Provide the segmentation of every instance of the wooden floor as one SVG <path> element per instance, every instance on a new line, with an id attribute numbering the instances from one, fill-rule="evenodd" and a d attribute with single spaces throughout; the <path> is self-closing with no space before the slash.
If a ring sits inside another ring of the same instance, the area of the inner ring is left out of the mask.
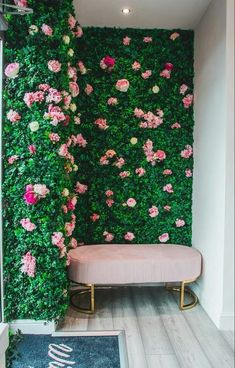
<path id="1" fill-rule="evenodd" d="M 69 310 L 64 321 L 60 326 L 60 331 L 83 331 L 106 330 L 125 330 L 130 368 L 234 368 L 233 343 L 233 334 L 219 332 L 202 308 L 198 306 L 192 310 L 183 312 L 179 311 L 177 303 L 177 295 L 173 295 L 162 287 L 122 287 L 96 291 L 96 313 L 92 316 L 87 316 L 80 314 L 72 309 Z"/>

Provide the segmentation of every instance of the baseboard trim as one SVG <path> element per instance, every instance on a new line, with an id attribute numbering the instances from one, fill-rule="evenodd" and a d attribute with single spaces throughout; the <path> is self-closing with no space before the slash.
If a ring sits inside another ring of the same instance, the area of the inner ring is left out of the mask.
<path id="1" fill-rule="evenodd" d="M 15 320 L 10 323 L 9 324 L 10 329 L 14 332 L 18 330 L 20 330 L 22 334 L 43 335 L 43 334 L 48 335 L 52 334 L 56 329 L 57 325 L 54 320 L 50 322 L 41 320 L 40 321 L 32 320 Z"/>
<path id="2" fill-rule="evenodd" d="M 8 347 L 9 343 L 8 325 L 6 324 L 0 323 L 0 368 L 5 368 L 5 353 Z"/>
<path id="3" fill-rule="evenodd" d="M 219 326 L 220 330 L 227 331 L 234 331 L 234 315 L 221 315 L 220 317 Z"/>

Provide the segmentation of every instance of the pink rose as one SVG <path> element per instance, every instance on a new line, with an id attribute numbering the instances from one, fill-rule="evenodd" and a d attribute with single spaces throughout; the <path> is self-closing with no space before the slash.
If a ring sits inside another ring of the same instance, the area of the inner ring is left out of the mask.
<path id="1" fill-rule="evenodd" d="M 171 125 L 171 129 L 177 129 L 181 128 L 181 125 L 177 122 Z"/>
<path id="2" fill-rule="evenodd" d="M 183 94 L 184 95 L 188 89 L 188 86 L 186 84 L 182 84 L 180 87 L 180 94 Z"/>
<path id="3" fill-rule="evenodd" d="M 89 84 L 87 84 L 85 89 L 85 93 L 88 95 L 90 95 L 93 91 L 94 90 L 93 87 Z"/>
<path id="4" fill-rule="evenodd" d="M 181 152 L 181 157 L 187 159 L 189 159 L 193 154 L 193 150 L 192 146 L 188 145 L 186 145 L 184 150 L 182 151 Z"/>
<path id="5" fill-rule="evenodd" d="M 48 91 L 50 89 L 50 85 L 49 85 L 45 83 L 44 84 L 40 84 L 38 87 L 40 91 L 41 90 L 44 92 Z"/>
<path id="6" fill-rule="evenodd" d="M 99 220 L 100 217 L 101 216 L 95 213 L 93 213 L 91 217 L 90 217 L 93 222 L 95 222 Z"/>
<path id="7" fill-rule="evenodd" d="M 19 156 L 17 155 L 13 155 L 8 158 L 8 162 L 9 164 L 13 164 L 15 161 L 19 159 Z"/>
<path id="8" fill-rule="evenodd" d="M 56 133 L 50 133 L 49 135 L 49 139 L 53 142 L 59 142 L 60 140 L 60 136 Z"/>
<path id="9" fill-rule="evenodd" d="M 77 97 L 79 94 L 79 87 L 77 83 L 75 82 L 70 82 L 69 85 L 69 89 L 71 94 L 73 98 Z"/>
<path id="10" fill-rule="evenodd" d="M 141 69 L 141 64 L 139 62 L 135 61 L 132 65 L 132 69 L 135 71 L 137 71 Z"/>
<path id="11" fill-rule="evenodd" d="M 22 219 L 20 222 L 20 223 L 25 230 L 29 232 L 31 232 L 36 229 L 36 225 L 32 223 L 31 222 L 29 218 L 25 218 L 27 219 Z"/>
<path id="12" fill-rule="evenodd" d="M 87 70 L 83 62 L 81 61 L 78 62 L 78 67 L 81 74 L 84 75 L 87 73 Z"/>
<path id="13" fill-rule="evenodd" d="M 116 162 L 113 164 L 120 169 L 125 165 L 125 160 L 122 158 L 118 158 Z"/>
<path id="14" fill-rule="evenodd" d="M 107 150 L 105 155 L 109 158 L 113 158 L 116 154 L 116 152 L 114 150 L 110 149 L 108 150 Z"/>
<path id="15" fill-rule="evenodd" d="M 26 187 L 26 191 L 23 198 L 24 198 L 24 199 L 26 203 L 26 204 L 31 205 L 35 205 L 38 201 L 39 199 L 34 192 L 34 186 L 32 185 L 27 185 Z"/>
<path id="16" fill-rule="evenodd" d="M 142 118 L 144 115 L 144 111 L 140 109 L 136 108 L 135 107 L 134 114 L 137 118 Z"/>
<path id="17" fill-rule="evenodd" d="M 122 178 L 126 178 L 130 176 L 130 172 L 128 171 L 124 171 L 122 172 L 118 175 Z"/>
<path id="18" fill-rule="evenodd" d="M 163 175 L 172 175 L 172 170 L 168 169 L 167 169 L 163 171 Z"/>
<path id="19" fill-rule="evenodd" d="M 189 178 L 193 176 L 193 174 L 191 170 L 192 169 L 186 169 L 185 172 L 186 177 Z"/>
<path id="20" fill-rule="evenodd" d="M 135 172 L 139 177 L 143 176 L 146 172 L 144 168 L 140 167 L 142 168 L 137 168 L 135 171 Z"/>
<path id="21" fill-rule="evenodd" d="M 124 237 L 125 240 L 130 241 L 134 240 L 135 236 L 132 232 L 127 232 Z"/>
<path id="22" fill-rule="evenodd" d="M 61 70 L 61 63 L 57 60 L 50 60 L 48 63 L 48 69 L 53 72 L 56 73 L 60 72 Z"/>
<path id="23" fill-rule="evenodd" d="M 7 114 L 7 118 L 10 122 L 14 123 L 20 121 L 21 117 L 21 115 L 17 112 L 11 109 Z"/>
<path id="24" fill-rule="evenodd" d="M 166 79 L 170 79 L 171 77 L 171 70 L 164 69 L 160 74 L 160 76 L 166 78 Z"/>
<path id="25" fill-rule="evenodd" d="M 69 246 L 74 249 L 76 249 L 78 245 L 77 240 L 75 238 L 71 238 L 70 243 L 69 241 Z"/>
<path id="26" fill-rule="evenodd" d="M 132 207 L 131 208 L 135 207 L 137 203 L 135 199 L 133 198 L 129 198 L 126 203 L 128 207 Z"/>
<path id="27" fill-rule="evenodd" d="M 67 203 L 67 207 L 69 211 L 74 211 L 76 207 L 77 201 L 77 197 L 75 196 L 71 198 L 70 198 Z"/>
<path id="28" fill-rule="evenodd" d="M 114 201 L 114 200 L 109 198 L 109 199 L 106 200 L 106 205 L 107 203 L 108 207 L 112 207 L 115 202 Z"/>
<path id="29" fill-rule="evenodd" d="M 80 183 L 81 182 L 77 182 L 75 190 L 77 193 L 82 194 L 86 193 L 87 189 L 88 191 L 88 186 Z"/>
<path id="30" fill-rule="evenodd" d="M 71 236 L 75 228 L 75 223 L 73 222 L 68 222 L 66 223 L 65 224 L 65 228 L 66 236 L 69 237 Z"/>
<path id="31" fill-rule="evenodd" d="M 130 85 L 128 80 L 126 79 L 122 79 L 118 81 L 117 81 L 116 85 L 116 89 L 121 92 L 127 92 L 129 88 Z"/>
<path id="32" fill-rule="evenodd" d="M 29 145 L 28 147 L 30 154 L 35 154 L 36 153 L 36 149 L 35 145 Z"/>
<path id="33" fill-rule="evenodd" d="M 114 67 L 115 63 L 115 59 L 110 56 L 106 55 L 108 56 L 105 56 L 104 60 L 103 58 L 105 65 L 106 63 L 107 67 L 111 68 Z"/>
<path id="34" fill-rule="evenodd" d="M 159 241 L 162 243 L 166 243 L 169 239 L 169 234 L 167 233 L 165 233 L 160 236 L 159 237 Z"/>
<path id="35" fill-rule="evenodd" d="M 51 235 L 51 240 L 52 244 L 56 246 L 61 249 L 62 248 L 64 247 L 64 243 L 65 239 L 62 232 L 54 232 L 52 236 Z"/>
<path id="36" fill-rule="evenodd" d="M 171 63 L 166 63 L 165 65 L 165 69 L 169 71 L 172 71 L 174 67 L 175 66 Z"/>
<path id="37" fill-rule="evenodd" d="M 166 159 L 166 153 L 162 150 L 157 150 L 154 154 L 154 159 L 159 160 L 157 161 L 162 161 Z"/>
<path id="38" fill-rule="evenodd" d="M 152 71 L 150 70 L 145 71 L 143 74 L 142 72 L 142 77 L 143 79 L 147 79 L 152 75 Z"/>
<path id="39" fill-rule="evenodd" d="M 107 123 L 106 119 L 105 119 L 100 118 L 96 120 L 95 123 L 98 127 L 99 129 L 104 130 L 108 129 L 109 127 L 107 124 Z"/>
<path id="40" fill-rule="evenodd" d="M 27 0 L 14 0 L 15 5 L 19 6 L 20 7 L 28 7 L 28 3 Z"/>
<path id="41" fill-rule="evenodd" d="M 109 160 L 107 160 L 107 156 L 105 155 L 101 157 L 100 160 L 100 165 L 108 165 L 109 164 Z"/>
<path id="42" fill-rule="evenodd" d="M 192 104 L 194 99 L 194 96 L 190 94 L 186 95 L 183 99 L 183 103 L 185 108 L 189 108 Z"/>
<path id="43" fill-rule="evenodd" d="M 52 36 L 53 32 L 52 28 L 49 26 L 45 24 L 43 24 L 41 28 L 43 33 L 48 36 Z"/>
<path id="44" fill-rule="evenodd" d="M 109 197 L 113 196 L 114 194 L 115 193 L 111 190 L 107 190 L 105 193 L 106 196 Z"/>
<path id="45" fill-rule="evenodd" d="M 36 263 L 36 258 L 31 255 L 31 252 L 27 252 L 22 258 L 21 263 L 22 263 L 21 272 L 26 274 L 30 277 L 35 277 Z"/>
<path id="46" fill-rule="evenodd" d="M 177 32 L 175 32 L 171 34 L 170 39 L 174 41 L 181 35 Z"/>
<path id="47" fill-rule="evenodd" d="M 185 221 L 182 219 L 177 219 L 175 223 L 177 225 L 175 226 L 179 228 L 180 227 L 184 227 L 185 225 Z"/>
<path id="48" fill-rule="evenodd" d="M 47 185 L 41 184 L 35 184 L 33 189 L 35 194 L 40 198 L 45 198 L 46 196 L 50 191 L 46 186 Z"/>
<path id="49" fill-rule="evenodd" d="M 117 98 L 111 97 L 110 97 L 107 102 L 108 105 L 117 105 L 118 103 L 118 102 Z"/>
<path id="50" fill-rule="evenodd" d="M 168 212 L 171 211 L 171 206 L 167 205 L 166 205 L 162 208 L 164 208 L 164 210 Z"/>
<path id="51" fill-rule="evenodd" d="M 75 67 L 71 67 L 69 64 L 68 69 L 68 77 L 71 79 L 75 79 L 77 76 L 77 71 Z"/>
<path id="52" fill-rule="evenodd" d="M 143 42 L 148 43 L 152 42 L 152 37 L 144 37 Z"/>
<path id="53" fill-rule="evenodd" d="M 163 191 L 164 191 L 168 193 L 173 193 L 174 191 L 172 185 L 173 184 L 167 184 L 167 185 L 163 187 Z"/>
<path id="54" fill-rule="evenodd" d="M 149 216 L 152 218 L 154 218 L 158 216 L 159 215 L 159 211 L 157 207 L 156 206 L 152 206 L 149 210 Z"/>
<path id="55" fill-rule="evenodd" d="M 78 25 L 75 32 L 73 32 L 73 33 L 76 38 L 81 38 L 83 35 L 83 29 L 79 26 Z"/>
<path id="56" fill-rule="evenodd" d="M 71 30 L 76 26 L 76 22 L 77 22 L 73 15 L 70 14 L 68 19 L 68 23 L 69 27 Z"/>
<path id="57" fill-rule="evenodd" d="M 106 242 L 110 242 L 114 239 L 114 235 L 113 234 L 106 231 L 103 233 L 104 238 L 105 236 L 105 240 Z"/>
<path id="58" fill-rule="evenodd" d="M 87 142 L 82 135 L 83 134 L 78 134 L 76 137 L 76 143 L 77 143 L 79 147 L 85 148 L 87 146 Z"/>
<path id="59" fill-rule="evenodd" d="M 11 63 L 10 65 L 9 63 L 5 69 L 5 74 L 8 78 L 12 78 L 13 79 L 17 77 L 18 77 L 20 67 L 19 63 Z"/>
<path id="60" fill-rule="evenodd" d="M 123 38 L 123 45 L 128 46 L 130 45 L 131 39 L 130 37 L 126 36 L 127 37 Z"/>

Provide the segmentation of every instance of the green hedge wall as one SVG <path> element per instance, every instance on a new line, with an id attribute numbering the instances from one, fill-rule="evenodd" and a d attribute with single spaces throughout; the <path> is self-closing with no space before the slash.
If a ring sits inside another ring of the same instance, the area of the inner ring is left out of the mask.
<path id="1" fill-rule="evenodd" d="M 83 92 L 88 84 L 94 88 L 91 94 L 81 93 L 77 101 L 81 119 L 80 130 L 89 142 L 88 146 L 78 157 L 79 164 L 78 179 L 80 183 L 87 185 L 87 191 L 80 196 L 79 215 L 76 231 L 78 240 L 87 244 L 98 243 L 157 243 L 162 242 L 191 245 L 192 206 L 192 183 L 193 157 L 191 149 L 193 142 L 193 127 L 194 123 L 192 98 L 193 90 L 194 62 L 193 49 L 194 36 L 192 31 L 144 30 L 128 29 L 86 28 L 82 44 L 77 53 L 77 59 L 83 62 L 84 66 L 80 66 L 81 71 L 80 84 Z M 153 141 L 153 151 L 163 150 L 167 157 L 162 161 L 147 162 L 143 147 L 148 140 Z M 115 59 L 115 66 L 111 71 L 103 70 L 100 66 L 100 61 L 107 55 Z M 127 92 L 121 92 L 116 89 L 116 82 L 121 79 L 128 79 L 130 86 Z M 116 152 L 107 165 L 100 165 L 100 159 L 109 149 Z M 133 111 L 137 108 L 155 114 L 136 119 Z M 105 119 L 109 127 L 103 131 L 94 123 L 98 119 Z M 163 122 L 156 128 L 151 128 L 153 121 L 158 122 L 163 111 Z M 135 72 L 131 66 L 137 60 L 141 65 L 141 69 Z M 166 68 L 170 70 L 170 79 L 159 74 Z M 150 69 L 153 74 L 145 80 L 141 74 Z M 107 102 L 110 97 L 117 98 L 117 105 L 109 105 Z M 115 165 L 121 157 L 126 162 L 120 169 Z M 137 168 L 143 168 L 146 173 L 142 176 L 136 175 Z M 141 128 L 140 123 L 145 121 L 149 119 L 149 128 Z M 120 172 L 126 172 L 127 178 L 120 178 Z M 164 170 L 172 170 L 172 175 L 163 174 Z M 114 194 L 108 198 L 106 191 L 111 190 Z M 127 35 L 131 40 L 126 39 L 127 46 L 123 44 L 123 40 Z M 171 184 L 173 193 L 166 192 L 163 188 L 171 190 Z M 108 207 L 107 199 L 113 200 Z M 188 87 L 185 92 L 184 85 Z M 164 234 L 168 234 L 160 238 Z"/>

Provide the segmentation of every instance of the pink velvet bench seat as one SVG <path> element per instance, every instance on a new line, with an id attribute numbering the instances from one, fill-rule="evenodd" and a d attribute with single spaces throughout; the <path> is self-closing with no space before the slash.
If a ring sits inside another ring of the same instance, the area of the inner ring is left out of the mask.
<path id="1" fill-rule="evenodd" d="M 164 283 L 181 282 L 180 292 L 181 290 L 180 309 L 189 309 L 197 303 L 197 298 L 190 289 L 185 289 L 185 285 L 194 281 L 200 276 L 202 260 L 201 255 L 196 249 L 180 245 L 160 244 L 162 245 L 117 245 L 92 245 L 79 247 L 70 251 L 71 263 L 68 270 L 70 280 L 76 283 L 89 286 L 91 295 L 91 313 L 94 309 L 94 299 L 94 285 L 121 285 L 134 284 L 157 283 Z M 186 305 L 184 303 L 184 294 L 186 290 L 194 298 L 193 303 Z"/>

